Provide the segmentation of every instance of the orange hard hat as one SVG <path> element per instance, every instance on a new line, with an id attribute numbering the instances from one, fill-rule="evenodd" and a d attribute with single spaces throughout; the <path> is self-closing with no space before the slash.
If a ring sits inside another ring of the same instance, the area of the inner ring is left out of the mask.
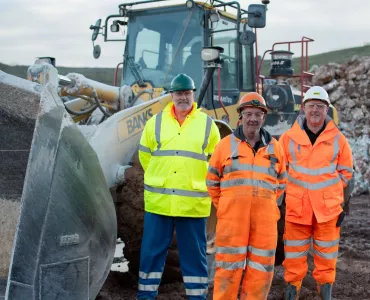
<path id="1" fill-rule="evenodd" d="M 239 99 L 239 104 L 237 108 L 237 112 L 240 113 L 241 113 L 242 109 L 246 107 L 255 107 L 259 108 L 265 112 L 266 114 L 267 112 L 267 108 L 265 99 L 258 93 L 256 92 L 250 92 L 241 97 L 240 101 Z"/>

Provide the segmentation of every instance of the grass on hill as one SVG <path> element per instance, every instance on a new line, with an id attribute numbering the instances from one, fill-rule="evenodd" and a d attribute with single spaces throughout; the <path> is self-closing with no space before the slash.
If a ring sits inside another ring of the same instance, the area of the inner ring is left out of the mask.
<path id="1" fill-rule="evenodd" d="M 58 73 L 62 75 L 66 75 L 69 73 L 77 73 L 81 74 L 90 79 L 107 84 L 113 85 L 114 78 L 114 74 L 115 68 L 85 68 L 81 67 L 79 68 L 65 67 L 61 67 L 57 66 Z M 0 70 L 6 73 L 19 77 L 23 78 L 27 78 L 27 71 L 29 66 L 24 66 L 20 65 L 12 66 L 0 63 Z M 118 85 L 120 82 L 121 75 L 119 71 L 118 78 Z"/>
<path id="2" fill-rule="evenodd" d="M 309 59 L 309 69 L 314 65 L 322 65 L 331 62 L 335 62 L 340 64 L 351 58 L 355 55 L 362 56 L 370 56 L 370 45 L 366 45 L 361 47 L 348 48 L 310 56 Z M 79 73 L 90 79 L 107 84 L 112 85 L 114 78 L 114 68 L 82 68 L 60 67 L 58 65 L 58 70 L 59 74 L 66 75 L 69 73 Z M 28 66 L 12 66 L 0 63 L 0 70 L 5 72 L 22 78 L 26 78 Z M 296 75 L 300 72 L 300 57 L 294 57 L 292 63 Z M 264 61 L 260 74 L 269 75 L 270 61 Z M 120 71 L 119 73 L 118 84 L 120 81 Z"/>

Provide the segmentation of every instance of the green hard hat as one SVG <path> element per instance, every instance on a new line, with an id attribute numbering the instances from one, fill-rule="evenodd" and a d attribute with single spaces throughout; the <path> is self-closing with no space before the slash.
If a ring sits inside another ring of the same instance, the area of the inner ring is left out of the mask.
<path id="1" fill-rule="evenodd" d="M 170 92 L 180 91 L 187 90 L 196 90 L 194 82 L 192 78 L 185 74 L 181 73 L 180 73 L 172 80 L 170 88 Z"/>

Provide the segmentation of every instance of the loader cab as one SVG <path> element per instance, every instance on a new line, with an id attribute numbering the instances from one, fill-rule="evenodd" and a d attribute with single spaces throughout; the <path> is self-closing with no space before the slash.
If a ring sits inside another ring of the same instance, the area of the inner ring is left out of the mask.
<path id="1" fill-rule="evenodd" d="M 167 90 L 173 78 L 179 73 L 185 73 L 194 79 L 196 86 L 200 85 L 202 79 L 203 71 L 200 52 L 204 44 L 204 30 L 203 25 L 205 12 L 197 6 L 190 8 L 184 5 L 170 7 L 131 11 L 129 15 L 128 33 L 124 57 L 123 79 L 121 84 L 130 86 L 147 82 L 153 87 Z"/>

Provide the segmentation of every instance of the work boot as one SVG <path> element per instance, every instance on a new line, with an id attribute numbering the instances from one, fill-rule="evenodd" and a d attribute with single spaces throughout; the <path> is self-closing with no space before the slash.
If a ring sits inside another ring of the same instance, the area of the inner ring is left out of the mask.
<path id="1" fill-rule="evenodd" d="M 299 289 L 298 291 L 296 286 L 289 283 L 286 288 L 285 295 L 285 300 L 298 300 L 299 298 L 299 294 L 300 290 Z"/>
<path id="2" fill-rule="evenodd" d="M 332 285 L 329 283 L 325 283 L 327 284 L 318 285 L 317 290 L 318 288 L 318 292 L 322 300 L 331 300 L 332 290 Z"/>

